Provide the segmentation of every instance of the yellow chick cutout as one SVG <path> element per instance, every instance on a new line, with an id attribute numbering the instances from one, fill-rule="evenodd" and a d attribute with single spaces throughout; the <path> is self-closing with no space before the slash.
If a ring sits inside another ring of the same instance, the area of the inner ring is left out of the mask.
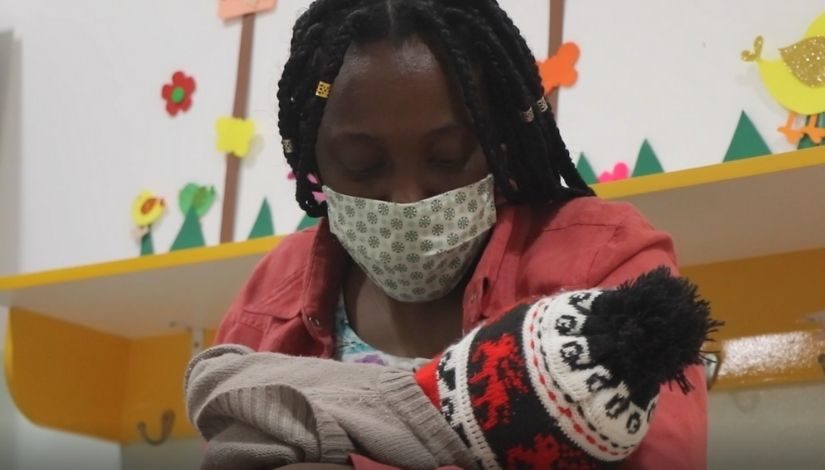
<path id="1" fill-rule="evenodd" d="M 762 59 L 763 39 L 760 35 L 754 40 L 754 51 L 743 51 L 742 56 L 743 60 L 757 63 L 761 79 L 772 97 L 790 111 L 786 124 L 777 129 L 793 144 L 797 144 L 804 135 L 808 135 L 814 143 L 820 144 L 825 136 L 825 129 L 817 127 L 817 116 L 825 111 L 825 14 L 821 14 L 809 27 L 802 40 L 792 45 L 779 49 L 780 59 L 770 61 Z M 806 124 L 802 129 L 792 127 L 798 115 L 808 116 Z"/>

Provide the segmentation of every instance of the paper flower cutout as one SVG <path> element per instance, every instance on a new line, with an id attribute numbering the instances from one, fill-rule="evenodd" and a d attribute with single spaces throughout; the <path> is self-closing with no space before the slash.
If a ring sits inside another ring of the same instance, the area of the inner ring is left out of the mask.
<path id="1" fill-rule="evenodd" d="M 577 44 L 569 42 L 561 45 L 556 54 L 544 61 L 538 63 L 540 74 L 542 78 L 542 84 L 547 94 L 551 93 L 555 89 L 561 86 L 566 87 L 570 87 L 577 81 L 578 73 L 575 67 L 580 55 L 580 50 Z"/>
<path id="2" fill-rule="evenodd" d="M 188 214 L 191 208 L 199 218 L 204 216 L 213 205 L 216 195 L 216 189 L 212 186 L 201 186 L 195 183 L 188 183 L 179 193 L 179 206 L 182 213 Z"/>
<path id="3" fill-rule="evenodd" d="M 216 125 L 217 137 L 217 149 L 224 153 L 228 153 L 240 158 L 244 157 L 248 154 L 250 147 L 250 141 L 252 140 L 255 130 L 254 121 L 230 117 L 223 117 L 218 120 Z"/>
<path id="4" fill-rule="evenodd" d="M 140 228 L 147 228 L 157 221 L 163 214 L 165 210 L 165 202 L 162 198 L 155 196 L 151 191 L 142 191 L 135 199 L 132 205 L 132 219 L 135 225 Z"/>
<path id="5" fill-rule="evenodd" d="M 613 168 L 612 172 L 608 171 L 601 173 L 598 179 L 599 183 L 603 183 L 620 180 L 627 179 L 629 175 L 629 168 L 627 164 L 623 163 L 617 163 Z"/>
<path id="6" fill-rule="evenodd" d="M 172 83 L 163 85 L 161 94 L 166 103 L 166 110 L 169 115 L 174 116 L 180 111 L 186 112 L 191 107 L 192 101 L 192 95 L 195 90 L 195 80 L 191 77 L 186 75 L 180 71 L 176 71 L 172 77 Z"/>
<path id="7" fill-rule="evenodd" d="M 324 202 L 326 199 L 325 193 L 318 191 L 320 192 L 313 192 L 313 196 L 318 203 Z M 311 183 L 316 184 L 320 182 L 314 174 L 309 174 L 308 179 Z M 290 171 L 287 176 L 287 180 L 295 180 L 296 178 L 294 172 Z"/>

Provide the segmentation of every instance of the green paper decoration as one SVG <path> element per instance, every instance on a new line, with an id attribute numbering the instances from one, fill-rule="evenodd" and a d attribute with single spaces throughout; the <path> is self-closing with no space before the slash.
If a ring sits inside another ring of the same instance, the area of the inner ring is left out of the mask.
<path id="1" fill-rule="evenodd" d="M 300 231 L 305 229 L 316 225 L 320 220 L 319 218 L 314 218 L 307 215 L 304 215 L 297 228 L 296 231 Z"/>
<path id="2" fill-rule="evenodd" d="M 186 214 L 184 222 L 170 250 L 173 251 L 204 246 L 205 242 L 199 218 L 195 207 L 193 205 Z"/>
<path id="3" fill-rule="evenodd" d="M 821 145 L 825 145 L 825 140 L 819 144 L 814 143 L 808 135 L 804 135 L 800 141 L 798 145 L 797 149 L 801 150 L 804 149 L 814 147 Z M 817 125 L 821 128 L 825 127 L 825 113 L 820 113 L 817 120 Z"/>
<path id="4" fill-rule="evenodd" d="M 179 206 L 182 213 L 187 214 L 191 208 L 194 208 L 198 217 L 203 217 L 213 204 L 216 196 L 216 192 L 214 187 L 201 186 L 195 183 L 188 183 L 179 193 Z"/>
<path id="5" fill-rule="evenodd" d="M 742 111 L 734 134 L 723 161 L 725 162 L 732 161 L 770 154 L 772 153 L 761 135 L 755 127 L 750 119 L 744 111 Z"/>
<path id="6" fill-rule="evenodd" d="M 182 87 L 175 87 L 172 92 L 171 96 L 171 100 L 175 103 L 181 103 L 184 99 L 186 94 L 184 88 Z"/>
<path id="7" fill-rule="evenodd" d="M 151 229 L 150 227 L 149 230 L 141 237 L 140 244 L 140 256 L 145 256 L 154 254 L 154 247 Z"/>
<path id="8" fill-rule="evenodd" d="M 636 163 L 632 173 L 630 177 L 635 177 L 661 173 L 665 172 L 658 158 L 648 140 L 645 139 L 640 149 Z"/>
<path id="9" fill-rule="evenodd" d="M 589 185 L 599 183 L 596 175 L 585 154 L 582 153 L 578 161 L 576 168 L 579 173 L 584 181 Z"/>
<path id="10" fill-rule="evenodd" d="M 267 200 L 264 198 L 255 222 L 247 239 L 255 239 L 274 235 L 274 225 L 272 219 L 271 210 Z"/>

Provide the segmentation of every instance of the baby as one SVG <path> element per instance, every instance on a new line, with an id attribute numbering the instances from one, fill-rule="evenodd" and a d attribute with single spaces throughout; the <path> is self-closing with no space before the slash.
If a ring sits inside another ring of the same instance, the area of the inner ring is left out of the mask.
<path id="1" fill-rule="evenodd" d="M 382 462 L 406 468 L 429 469 L 444 465 L 485 469 L 603 468 L 617 466 L 637 448 L 653 418 L 659 389 L 662 383 L 675 382 L 685 394 L 692 390 L 682 371 L 689 365 L 701 363 L 700 347 L 721 323 L 711 319 L 708 303 L 697 296 L 696 287 L 661 267 L 615 289 L 592 289 L 562 293 L 515 306 L 506 313 L 477 328 L 414 373 L 373 365 L 340 363 L 325 359 L 292 357 L 274 353 L 255 353 L 243 346 L 224 345 L 211 348 L 193 359 L 186 373 L 186 393 L 190 419 L 209 442 L 204 468 L 238 469 L 269 468 L 296 462 L 346 463 L 350 453 L 359 453 Z"/>

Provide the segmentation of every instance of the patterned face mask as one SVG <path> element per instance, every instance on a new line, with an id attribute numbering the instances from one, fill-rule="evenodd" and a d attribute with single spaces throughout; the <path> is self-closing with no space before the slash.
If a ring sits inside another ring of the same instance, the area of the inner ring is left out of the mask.
<path id="1" fill-rule="evenodd" d="M 376 285 L 380 286 L 388 296 L 403 302 L 423 302 L 444 297 L 458 284 L 484 245 L 488 233 L 496 221 L 493 175 L 489 175 L 478 182 L 418 202 L 402 204 L 343 195 L 324 186 L 323 191 L 326 196 L 330 228 L 354 260 Z"/>

